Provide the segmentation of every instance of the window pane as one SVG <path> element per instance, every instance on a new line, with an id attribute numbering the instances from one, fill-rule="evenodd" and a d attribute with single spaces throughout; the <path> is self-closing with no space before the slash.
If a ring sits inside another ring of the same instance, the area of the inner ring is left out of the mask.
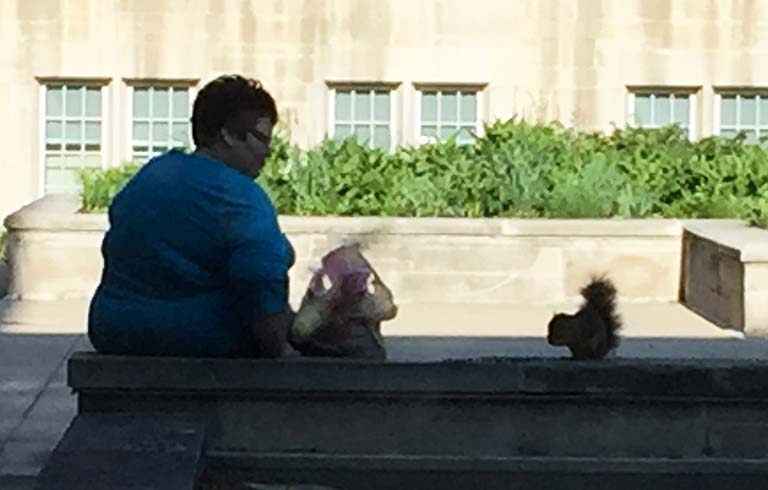
<path id="1" fill-rule="evenodd" d="M 457 141 L 461 143 L 468 143 L 473 142 L 475 138 L 474 133 L 476 132 L 476 128 L 474 126 L 468 127 L 470 126 L 462 127 L 457 136 Z"/>
<path id="2" fill-rule="evenodd" d="M 437 92 L 425 92 L 422 96 L 421 118 L 422 122 L 437 122 Z"/>
<path id="3" fill-rule="evenodd" d="M 46 151 L 50 152 L 59 151 L 61 150 L 61 144 L 59 143 L 46 143 Z"/>
<path id="4" fill-rule="evenodd" d="M 145 88 L 134 88 L 133 103 L 133 117 L 149 117 L 149 89 Z"/>
<path id="5" fill-rule="evenodd" d="M 752 126 L 756 124 L 756 98 L 753 96 L 748 96 L 746 97 L 741 97 L 740 104 L 740 114 L 739 121 L 740 125 L 745 126 Z"/>
<path id="6" fill-rule="evenodd" d="M 442 127 L 439 132 L 440 140 L 444 141 L 451 137 L 451 136 L 457 132 L 456 128 L 452 127 Z"/>
<path id="7" fill-rule="evenodd" d="M 133 139 L 136 140 L 145 141 L 149 139 L 149 123 L 141 122 L 133 122 Z"/>
<path id="8" fill-rule="evenodd" d="M 687 127 L 689 122 L 690 98 L 691 97 L 683 95 L 684 96 L 677 97 L 674 101 L 674 122 L 681 124 L 683 127 Z"/>
<path id="9" fill-rule="evenodd" d="M 46 140 L 58 140 L 62 138 L 62 123 L 59 121 L 48 121 L 46 124 Z"/>
<path id="10" fill-rule="evenodd" d="M 341 140 L 345 139 L 351 135 L 351 125 L 336 125 L 334 131 L 334 139 Z"/>
<path id="11" fill-rule="evenodd" d="M 99 142 L 101 138 L 101 132 L 100 134 L 101 124 L 98 122 L 85 122 L 85 138 L 87 142 Z"/>
<path id="12" fill-rule="evenodd" d="M 64 192 L 72 190 L 76 190 L 79 186 L 79 180 L 75 171 L 55 168 L 46 168 L 45 183 L 46 191 L 53 192 Z"/>
<path id="13" fill-rule="evenodd" d="M 83 156 L 80 154 L 73 154 L 75 155 L 69 154 L 71 155 L 65 155 L 62 160 L 61 164 L 63 168 L 81 168 L 83 165 Z"/>
<path id="14" fill-rule="evenodd" d="M 366 145 L 370 146 L 371 135 L 370 130 L 368 126 L 355 127 L 354 132 L 359 142 Z"/>
<path id="15" fill-rule="evenodd" d="M 651 96 L 647 94 L 639 94 L 635 96 L 634 111 L 634 117 L 635 123 L 639 126 L 646 126 L 652 124 L 652 119 Z"/>
<path id="16" fill-rule="evenodd" d="M 656 95 L 654 99 L 654 104 L 653 125 L 662 126 L 671 123 L 671 106 L 669 96 L 665 94 L 660 95 Z"/>
<path id="17" fill-rule="evenodd" d="M 88 87 L 86 91 L 86 116 L 93 117 L 99 117 L 101 114 L 101 89 L 96 87 Z"/>
<path id="18" fill-rule="evenodd" d="M 68 117 L 81 117 L 83 114 L 83 99 L 84 87 L 67 87 L 65 99 L 65 115 Z"/>
<path id="19" fill-rule="evenodd" d="M 96 168 L 101 167 L 101 155 L 97 153 L 95 154 L 85 154 L 82 159 L 82 166 L 87 167 Z"/>
<path id="20" fill-rule="evenodd" d="M 354 104 L 355 108 L 355 121 L 369 121 L 371 118 L 371 96 L 370 92 L 364 91 L 366 92 L 357 92 L 355 98 Z"/>
<path id="21" fill-rule="evenodd" d="M 422 136 L 435 137 L 437 136 L 437 127 L 435 126 L 422 126 L 421 133 Z"/>
<path id="22" fill-rule="evenodd" d="M 152 116 L 161 118 L 169 116 L 169 93 L 168 89 L 160 88 L 161 89 L 155 88 L 152 91 Z"/>
<path id="23" fill-rule="evenodd" d="M 158 143 L 163 143 L 169 140 L 169 125 L 166 123 L 162 123 L 154 122 L 152 125 L 152 141 Z"/>
<path id="24" fill-rule="evenodd" d="M 476 94 L 474 93 L 462 93 L 460 100 L 460 121 L 465 122 L 475 123 L 477 119 Z"/>
<path id="25" fill-rule="evenodd" d="M 69 142 L 77 142 L 81 141 L 82 135 L 82 123 L 78 122 L 73 122 L 71 121 L 66 123 L 65 128 L 65 140 Z"/>
<path id="26" fill-rule="evenodd" d="M 458 119 L 458 97 L 456 92 L 452 92 L 448 93 L 442 93 L 441 102 L 441 122 L 456 122 Z"/>
<path id="27" fill-rule="evenodd" d="M 755 130 L 748 130 L 743 132 L 747 133 L 746 134 L 746 142 L 749 143 L 757 143 L 757 135 Z"/>
<path id="28" fill-rule="evenodd" d="M 379 91 L 375 93 L 374 105 L 375 109 L 375 119 L 381 121 L 389 121 L 390 115 L 390 100 L 389 93 Z"/>
<path id="29" fill-rule="evenodd" d="M 390 131 L 389 126 L 377 125 L 374 130 L 374 145 L 379 148 L 388 149 L 390 146 Z"/>
<path id="30" fill-rule="evenodd" d="M 761 125 L 768 125 L 768 94 L 760 96 L 759 111 L 760 113 L 759 117 L 759 121 Z"/>
<path id="31" fill-rule="evenodd" d="M 63 114 L 62 86 L 51 86 L 46 88 L 46 114 L 50 116 L 62 116 Z"/>
<path id="32" fill-rule="evenodd" d="M 188 90 L 184 89 L 174 89 L 173 94 L 173 98 L 172 102 L 173 108 L 173 118 L 189 118 L 189 97 Z"/>
<path id="33" fill-rule="evenodd" d="M 172 127 L 172 140 L 186 146 L 189 140 L 189 123 L 174 123 Z"/>
<path id="34" fill-rule="evenodd" d="M 735 129 L 721 129 L 720 132 L 720 136 L 726 138 L 732 138 L 736 135 L 738 131 Z"/>
<path id="35" fill-rule="evenodd" d="M 735 125 L 737 121 L 737 105 L 736 96 L 732 95 L 723 95 L 721 101 L 721 125 Z"/>
<path id="36" fill-rule="evenodd" d="M 337 91 L 335 98 L 335 120 L 347 121 L 351 120 L 351 92 Z"/>

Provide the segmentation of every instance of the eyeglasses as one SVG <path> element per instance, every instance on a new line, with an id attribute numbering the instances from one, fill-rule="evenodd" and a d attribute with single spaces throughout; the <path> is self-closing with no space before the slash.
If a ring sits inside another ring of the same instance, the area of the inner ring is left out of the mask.
<path id="1" fill-rule="evenodd" d="M 271 146 L 271 135 L 265 134 L 257 129 L 252 129 L 250 130 L 246 130 L 246 134 L 252 135 L 256 140 L 260 142 L 268 148 Z"/>

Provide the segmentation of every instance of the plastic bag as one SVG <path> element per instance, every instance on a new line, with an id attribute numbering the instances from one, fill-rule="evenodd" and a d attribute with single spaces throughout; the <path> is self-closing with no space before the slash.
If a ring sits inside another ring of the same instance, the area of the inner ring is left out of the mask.
<path id="1" fill-rule="evenodd" d="M 304 355 L 346 357 L 373 359 L 386 359 L 386 352 L 380 327 L 382 321 L 394 318 L 397 312 L 392 293 L 361 253 L 359 244 L 341 246 L 328 253 L 322 260 L 322 267 L 314 273 L 293 323 L 291 331 L 291 344 Z M 326 278 L 331 285 L 325 285 Z"/>

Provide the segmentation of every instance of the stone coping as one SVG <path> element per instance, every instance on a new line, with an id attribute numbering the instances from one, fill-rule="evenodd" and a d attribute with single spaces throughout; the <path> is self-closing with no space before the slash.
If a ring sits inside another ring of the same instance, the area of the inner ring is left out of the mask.
<path id="1" fill-rule="evenodd" d="M 600 361 L 575 362 L 566 359 L 516 358 L 492 358 L 420 361 L 413 359 L 398 359 L 395 352 L 393 360 L 379 362 L 337 359 L 295 359 L 277 360 L 173 358 L 103 355 L 92 352 L 76 352 L 68 361 L 69 386 L 76 392 L 107 391 L 131 392 L 138 397 L 140 392 L 195 393 L 210 395 L 214 393 L 237 393 L 241 395 L 264 393 L 342 395 L 354 393 L 359 395 L 418 396 L 436 395 L 497 397 L 512 396 L 574 396 L 619 397 L 636 396 L 667 399 L 690 397 L 768 399 L 768 363 L 751 360 L 723 359 L 612 359 Z M 388 339 L 391 350 L 397 352 L 397 342 L 422 343 L 428 348 L 429 339 Z"/>
<path id="2" fill-rule="evenodd" d="M 672 219 L 546 219 L 462 218 L 356 217 L 317 216 L 280 216 L 280 223 L 286 233 L 324 234 L 341 231 L 358 234 L 381 234 L 495 236 L 610 237 L 630 237 L 647 236 L 676 237 L 682 233 L 681 221 Z M 8 216 L 5 221 L 6 228 L 21 231 L 63 231 L 102 232 L 107 229 L 108 223 L 106 213 L 87 214 L 78 212 L 81 200 L 75 195 L 53 194 L 38 200 Z"/>
<path id="3" fill-rule="evenodd" d="M 690 220 L 683 223 L 684 229 L 689 232 L 716 243 L 732 252 L 742 262 L 768 262 L 768 231 L 759 228 L 749 227 L 739 220 Z"/>

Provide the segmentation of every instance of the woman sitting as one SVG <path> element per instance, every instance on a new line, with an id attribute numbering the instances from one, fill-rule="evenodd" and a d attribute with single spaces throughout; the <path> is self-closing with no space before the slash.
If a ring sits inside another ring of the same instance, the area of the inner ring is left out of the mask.
<path id="1" fill-rule="evenodd" d="M 272 131 L 278 117 L 274 100 L 258 82 L 238 76 L 222 76 L 201 89 L 193 105 L 192 128 L 196 152 L 189 154 L 175 150 L 149 160 L 115 198 L 109 210 L 109 227 L 102 244 L 104 267 L 101 281 L 90 304 L 88 332 L 91 342 L 98 352 L 116 354 L 223 357 L 245 356 L 278 357 L 291 351 L 286 339 L 293 314 L 288 304 L 288 271 L 294 261 L 294 250 L 279 228 L 275 208 L 262 188 L 255 181 L 269 156 Z"/>

